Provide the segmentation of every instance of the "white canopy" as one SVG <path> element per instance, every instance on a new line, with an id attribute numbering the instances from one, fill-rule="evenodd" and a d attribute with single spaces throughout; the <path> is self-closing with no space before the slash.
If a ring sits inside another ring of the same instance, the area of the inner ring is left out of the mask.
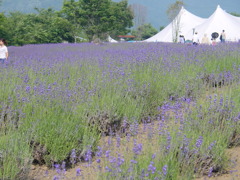
<path id="1" fill-rule="evenodd" d="M 225 30 L 227 39 L 227 41 L 238 41 L 240 38 L 240 23 L 239 18 L 231 15 L 223 10 L 222 10 L 220 6 L 218 6 L 216 10 L 206 21 L 199 25 L 195 27 L 195 32 L 198 32 L 200 40 L 201 40 L 205 33 L 211 40 L 211 35 L 214 31 L 215 32 L 219 33 L 219 37 L 223 30 Z M 189 31 L 186 36 L 186 39 L 192 39 L 193 34 L 193 30 L 189 30 Z"/>
<path id="2" fill-rule="evenodd" d="M 108 38 L 108 42 L 111 43 L 117 43 L 119 42 L 115 40 L 109 36 Z"/>
<path id="3" fill-rule="evenodd" d="M 239 21 L 240 23 L 240 17 L 232 16 L 238 20 L 236 21 Z"/>
<path id="4" fill-rule="evenodd" d="M 147 42 L 173 42 L 174 38 L 175 38 L 174 35 L 175 31 L 177 31 L 178 36 L 187 34 L 188 32 L 193 30 L 193 28 L 200 24 L 204 22 L 206 20 L 203 18 L 201 18 L 189 12 L 188 12 L 183 6 L 181 10 L 175 19 L 165 28 L 157 34 L 150 38 L 144 41 Z"/>

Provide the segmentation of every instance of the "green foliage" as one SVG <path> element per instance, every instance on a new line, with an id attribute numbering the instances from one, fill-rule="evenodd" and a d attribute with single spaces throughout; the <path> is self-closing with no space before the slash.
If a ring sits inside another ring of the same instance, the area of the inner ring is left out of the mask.
<path id="1" fill-rule="evenodd" d="M 136 40 L 144 40 L 149 38 L 156 34 L 157 34 L 158 31 L 150 24 L 145 24 L 137 28 L 137 30 L 133 30 L 132 33 L 132 35 L 136 36 Z"/>
<path id="2" fill-rule="evenodd" d="M 19 12 L 12 12 L 6 17 L 2 14 L 0 14 L 1 25 L 0 26 L 0 35 L 8 40 L 10 45 L 38 44 L 45 43 L 60 43 L 64 41 L 71 42 L 77 42 L 77 39 L 87 39 L 91 41 L 95 38 L 99 38 L 105 40 L 110 33 L 112 37 L 116 37 L 120 34 L 127 34 L 132 25 L 133 15 L 126 0 L 117 3 L 110 0 L 81 0 L 77 1 L 73 0 L 65 0 L 61 11 L 55 11 L 51 8 L 47 9 L 41 9 L 35 8 L 37 13 L 26 14 Z"/>
<path id="3" fill-rule="evenodd" d="M 2 37 L 6 36 L 6 32 L 5 27 L 6 18 L 3 13 L 0 13 L 0 23 L 1 21 L 0 26 L 0 37 Z"/>
<path id="4" fill-rule="evenodd" d="M 87 35 L 87 36 L 90 42 L 91 41 L 95 38 L 98 37 L 103 37 L 104 33 L 108 32 L 112 29 L 111 25 L 114 20 L 114 16 L 112 16 L 110 11 L 109 10 L 111 6 L 111 4 L 110 0 L 80 0 L 79 3 L 81 9 L 80 12 L 80 16 L 79 20 L 80 24 Z"/>
<path id="5" fill-rule="evenodd" d="M 27 133 L 25 134 L 21 134 L 17 132 L 12 131 L 11 134 L 7 135 L 1 135 L 0 138 L 0 149 L 1 153 L 0 164 L 0 179 L 27 179 L 26 174 L 28 174 L 29 169 L 32 161 L 30 146 L 28 143 L 30 139 L 31 135 L 31 134 Z"/>
<path id="6" fill-rule="evenodd" d="M 80 26 L 84 32 L 87 36 L 88 40 L 91 41 L 95 39 L 95 38 L 106 39 L 107 35 L 111 34 L 110 35 L 115 38 L 120 34 L 126 34 L 129 32 L 129 28 L 132 26 L 133 14 L 128 6 L 128 2 L 125 0 L 117 3 L 110 0 L 82 0 L 78 1 L 71 0 L 65 1 L 62 10 L 61 9 L 62 16 L 69 20 L 74 27 L 74 31 L 78 33 Z"/>
<path id="7" fill-rule="evenodd" d="M 238 17 L 240 17 L 240 14 L 235 12 L 230 12 L 231 15 Z"/>
<path id="8" fill-rule="evenodd" d="M 181 28 L 180 25 L 181 17 L 179 16 L 177 16 L 181 9 L 184 5 L 184 2 L 179 0 L 177 0 L 175 3 L 171 4 L 167 10 L 167 14 L 170 21 L 172 21 L 172 27 L 173 31 L 172 32 L 172 39 L 174 43 L 175 41 L 175 44 L 178 40 L 179 33 Z"/>
<path id="9" fill-rule="evenodd" d="M 74 39 L 75 43 L 77 40 L 76 38 L 81 36 L 82 38 L 86 36 L 84 35 L 83 35 L 81 26 L 80 25 L 80 3 L 79 1 L 71 0 L 65 0 L 63 4 L 63 6 L 60 12 L 59 13 L 63 18 L 67 19 L 70 23 L 71 28 L 71 32 L 70 33 L 75 40 Z"/>
<path id="10" fill-rule="evenodd" d="M 165 27 L 166 26 L 160 26 L 160 31 L 162 31 Z"/>
<path id="11" fill-rule="evenodd" d="M 170 21 L 171 21 L 176 17 L 180 10 L 184 5 L 184 2 L 180 0 L 177 0 L 177 1 L 170 5 L 167 10 L 167 14 Z"/>
<path id="12" fill-rule="evenodd" d="M 130 29 L 133 25 L 133 20 L 134 16 L 133 13 L 128 5 L 128 1 L 126 0 L 124 0 L 117 3 L 118 2 L 112 2 L 111 5 L 111 13 L 114 17 L 114 20 L 111 25 L 113 29 L 109 32 L 112 38 L 117 38 L 118 35 L 124 35 L 130 32 L 129 27 Z"/>
<path id="13" fill-rule="evenodd" d="M 73 39 L 70 34 L 71 30 L 71 26 L 70 22 L 63 18 L 58 16 L 52 9 L 36 9 L 38 12 L 38 14 L 24 14 L 19 12 L 11 13 L 7 18 L 4 25 L 5 29 L 7 32 L 6 37 L 10 43 L 10 44 L 15 45 L 31 44 L 50 43 L 59 43 L 65 40 L 70 42 L 74 40 Z"/>

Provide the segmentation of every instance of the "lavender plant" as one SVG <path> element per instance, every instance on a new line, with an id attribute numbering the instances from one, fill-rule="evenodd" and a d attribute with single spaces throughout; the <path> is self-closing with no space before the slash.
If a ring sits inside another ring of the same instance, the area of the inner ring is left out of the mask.
<path id="1" fill-rule="evenodd" d="M 238 127 L 237 107 L 239 103 L 232 95 L 237 93 L 230 94 L 229 99 L 211 96 L 211 100 L 203 102 L 202 96 L 213 89 L 219 91 L 225 86 L 229 87 L 228 92 L 239 83 L 239 76 L 240 58 L 239 44 L 225 44 L 214 47 L 208 46 L 183 46 L 178 44 L 146 43 L 122 44 L 107 44 L 98 46 L 91 44 L 63 44 L 31 45 L 20 47 L 9 47 L 11 57 L 7 63 L 0 66 L 0 155 L 0 179 L 15 179 L 20 176 L 28 175 L 30 163 L 53 165 L 65 163 L 64 169 L 71 167 L 84 160 L 92 164 L 96 155 L 99 169 L 98 178 L 119 179 L 164 179 L 191 178 L 198 174 L 211 174 L 220 169 L 224 169 L 225 163 L 224 150 L 231 144 L 238 144 L 237 140 L 239 129 L 234 127 Z M 117 143 L 113 148 L 109 142 L 109 148 L 104 147 L 98 148 L 101 135 L 111 136 Z M 82 172 L 80 168 L 75 175 L 82 177 Z M 144 137 L 146 140 L 138 140 L 138 136 Z M 124 141 L 120 137 L 127 137 Z"/>

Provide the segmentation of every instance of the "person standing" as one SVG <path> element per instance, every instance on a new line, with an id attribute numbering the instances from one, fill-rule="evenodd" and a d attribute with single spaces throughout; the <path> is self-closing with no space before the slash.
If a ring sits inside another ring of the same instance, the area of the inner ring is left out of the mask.
<path id="1" fill-rule="evenodd" d="M 185 39 L 183 35 L 180 35 L 179 38 L 179 43 L 184 44 L 185 43 Z"/>
<path id="2" fill-rule="evenodd" d="M 198 45 L 200 41 L 199 42 L 199 37 L 197 32 L 195 32 L 195 34 L 193 36 L 193 45 Z"/>
<path id="3" fill-rule="evenodd" d="M 0 63 L 4 63 L 8 58 L 9 54 L 8 53 L 8 48 L 6 47 L 7 45 L 7 43 L 5 39 L 0 39 Z"/>
<path id="4" fill-rule="evenodd" d="M 205 44 L 209 45 L 210 44 L 209 37 L 208 39 L 207 34 L 204 34 L 204 37 L 202 39 L 201 44 Z"/>
<path id="5" fill-rule="evenodd" d="M 220 37 L 221 42 L 224 43 L 226 42 L 226 35 L 225 30 L 223 30 Z"/>

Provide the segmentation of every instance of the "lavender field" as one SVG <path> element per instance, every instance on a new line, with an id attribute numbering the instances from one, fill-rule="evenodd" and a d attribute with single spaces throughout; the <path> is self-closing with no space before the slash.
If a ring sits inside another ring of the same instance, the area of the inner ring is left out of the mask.
<path id="1" fill-rule="evenodd" d="M 0 65 L 0 179 L 118 179 L 163 180 L 194 179 L 198 177 L 219 175 L 228 171 L 228 158 L 225 153 L 226 149 L 240 145 L 240 44 L 226 44 L 214 46 L 194 46 L 175 44 L 153 43 L 122 43 L 101 45 L 87 44 L 65 44 L 31 45 L 20 47 L 9 47 L 11 59 L 5 64 Z M 33 177 L 31 170 L 32 165 L 48 166 L 50 170 L 55 168 L 55 175 L 50 175 L 46 172 Z M 75 173 L 67 178 L 66 171 L 75 168 Z"/>

